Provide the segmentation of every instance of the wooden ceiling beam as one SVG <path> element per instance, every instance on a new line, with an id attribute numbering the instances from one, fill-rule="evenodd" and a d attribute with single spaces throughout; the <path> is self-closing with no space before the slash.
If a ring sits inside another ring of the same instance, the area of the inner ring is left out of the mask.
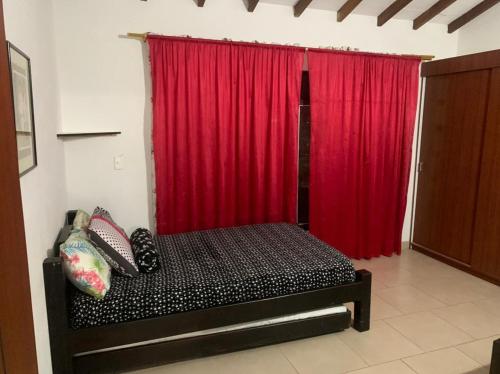
<path id="1" fill-rule="evenodd" d="M 248 12 L 252 12 L 254 11 L 256 7 L 259 2 L 259 0 L 245 0 L 246 5 Z"/>
<path id="2" fill-rule="evenodd" d="M 421 27 L 455 2 L 457 0 L 440 0 L 437 2 L 424 12 L 414 19 L 413 24 L 413 29 L 416 30 Z"/>
<path id="3" fill-rule="evenodd" d="M 305 10 L 310 4 L 313 1 L 311 0 L 300 0 L 295 4 L 294 9 L 294 15 L 295 17 L 299 17 Z"/>
<path id="4" fill-rule="evenodd" d="M 494 6 L 498 4 L 500 0 L 484 0 L 464 14 L 453 21 L 448 25 L 448 33 L 452 33 L 460 28 Z"/>
<path id="5" fill-rule="evenodd" d="M 396 0 L 380 14 L 377 19 L 377 26 L 381 26 L 384 24 L 400 11 L 409 4 L 412 0 Z"/>
<path id="6" fill-rule="evenodd" d="M 347 0 L 338 11 L 337 14 L 337 20 L 338 22 L 342 22 L 361 2 L 363 0 Z"/>

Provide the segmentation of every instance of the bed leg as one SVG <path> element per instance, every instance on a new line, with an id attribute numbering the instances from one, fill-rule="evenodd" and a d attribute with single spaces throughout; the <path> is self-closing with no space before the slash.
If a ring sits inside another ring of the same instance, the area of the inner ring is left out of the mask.
<path id="1" fill-rule="evenodd" d="M 490 369 L 490 374 L 500 373 L 500 339 L 499 339 L 495 341 L 494 342 L 493 344 L 492 357 Z"/>
<path id="2" fill-rule="evenodd" d="M 50 341 L 53 374 L 73 374 L 72 356 L 70 347 L 66 293 L 66 280 L 62 266 L 62 260 L 58 257 L 49 257 L 44 261 L 43 265 L 47 313 Z"/>
<path id="3" fill-rule="evenodd" d="M 356 272 L 356 281 L 362 281 L 362 290 L 360 294 L 356 300 L 354 300 L 354 317 L 353 328 L 360 332 L 368 331 L 370 327 L 370 319 L 371 297 L 371 282 L 372 276 L 370 272 L 365 270 L 361 270 Z"/>

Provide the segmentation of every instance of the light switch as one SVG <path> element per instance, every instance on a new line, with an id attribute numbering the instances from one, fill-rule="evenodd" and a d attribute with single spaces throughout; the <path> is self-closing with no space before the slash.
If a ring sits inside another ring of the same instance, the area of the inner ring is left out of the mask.
<path id="1" fill-rule="evenodd" d="M 123 154 L 121 155 L 114 156 L 114 169 L 117 170 L 122 170 L 123 168 L 124 159 L 124 155 Z"/>

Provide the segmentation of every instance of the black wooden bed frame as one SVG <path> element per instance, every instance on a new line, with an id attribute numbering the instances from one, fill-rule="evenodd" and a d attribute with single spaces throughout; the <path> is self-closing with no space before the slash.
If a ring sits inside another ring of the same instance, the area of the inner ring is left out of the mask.
<path id="1" fill-rule="evenodd" d="M 493 343 L 492 356 L 490 368 L 490 374 L 496 374 L 500 373 L 500 339 L 498 339 Z"/>
<path id="2" fill-rule="evenodd" d="M 67 280 L 62 267 L 62 260 L 58 254 L 59 243 L 63 242 L 70 232 L 73 212 L 67 214 L 66 225 L 62 228 L 51 255 L 45 259 L 43 266 L 53 374 L 92 373 L 110 373 L 137 369 L 282 342 L 344 330 L 351 322 L 351 312 L 335 314 L 254 327 L 170 340 L 165 339 L 182 334 L 316 310 L 354 301 L 354 314 L 353 327 L 360 332 L 370 329 L 371 273 L 365 270 L 356 271 L 356 279 L 353 283 L 283 296 L 167 315 L 160 317 L 75 330 L 69 326 L 68 287 L 73 287 Z"/>

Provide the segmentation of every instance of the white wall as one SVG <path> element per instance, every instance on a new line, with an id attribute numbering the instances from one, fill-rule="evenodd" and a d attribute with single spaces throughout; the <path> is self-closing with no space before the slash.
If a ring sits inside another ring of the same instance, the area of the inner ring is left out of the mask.
<path id="1" fill-rule="evenodd" d="M 189 35 L 197 37 L 285 43 L 299 43 L 304 46 L 348 46 L 367 51 L 414 54 L 432 54 L 440 58 L 455 56 L 457 48 L 457 34 L 447 35 L 446 26 L 430 23 L 413 32 L 410 21 L 392 20 L 381 28 L 377 28 L 375 17 L 350 15 L 343 23 L 336 23 L 334 12 L 309 9 L 299 18 L 293 17 L 291 7 L 260 3 L 254 13 L 248 13 L 240 0 L 209 0 L 203 8 L 197 8 L 192 0 L 173 1 L 155 0 L 144 2 L 137 0 L 55 0 L 56 39 L 62 102 L 62 125 L 65 131 L 119 129 L 124 133 L 116 137 L 84 139 L 65 141 L 66 166 L 69 207 L 80 207 L 90 210 L 98 203 L 108 207 L 120 223 L 127 229 L 137 225 L 149 225 L 151 221 L 148 180 L 151 176 L 146 166 L 149 155 L 149 104 L 150 94 L 147 82 L 149 71 L 145 70 L 144 47 L 141 42 L 118 37 L 129 32 L 152 32 L 171 35 Z M 124 170 L 113 170 L 113 156 L 120 154 L 125 156 Z M 405 239 L 409 237 L 409 223 L 405 227 Z"/>
<path id="2" fill-rule="evenodd" d="M 497 49 L 500 49 L 500 4 L 492 8 L 458 30 L 458 55 L 462 55 L 480 52 Z"/>
<path id="3" fill-rule="evenodd" d="M 59 96 L 55 62 L 53 35 L 52 8 L 50 1 L 30 0 L 3 0 L 6 32 L 7 39 L 31 57 L 32 71 L 37 152 L 39 165 L 21 178 L 21 187 L 30 277 L 31 294 L 33 310 L 39 373 L 44 374 L 51 372 L 51 367 L 42 268 L 42 263 L 46 255 L 46 250 L 52 246 L 63 219 L 66 205 L 65 171 L 63 145 L 56 138 L 56 132 L 59 122 Z"/>

